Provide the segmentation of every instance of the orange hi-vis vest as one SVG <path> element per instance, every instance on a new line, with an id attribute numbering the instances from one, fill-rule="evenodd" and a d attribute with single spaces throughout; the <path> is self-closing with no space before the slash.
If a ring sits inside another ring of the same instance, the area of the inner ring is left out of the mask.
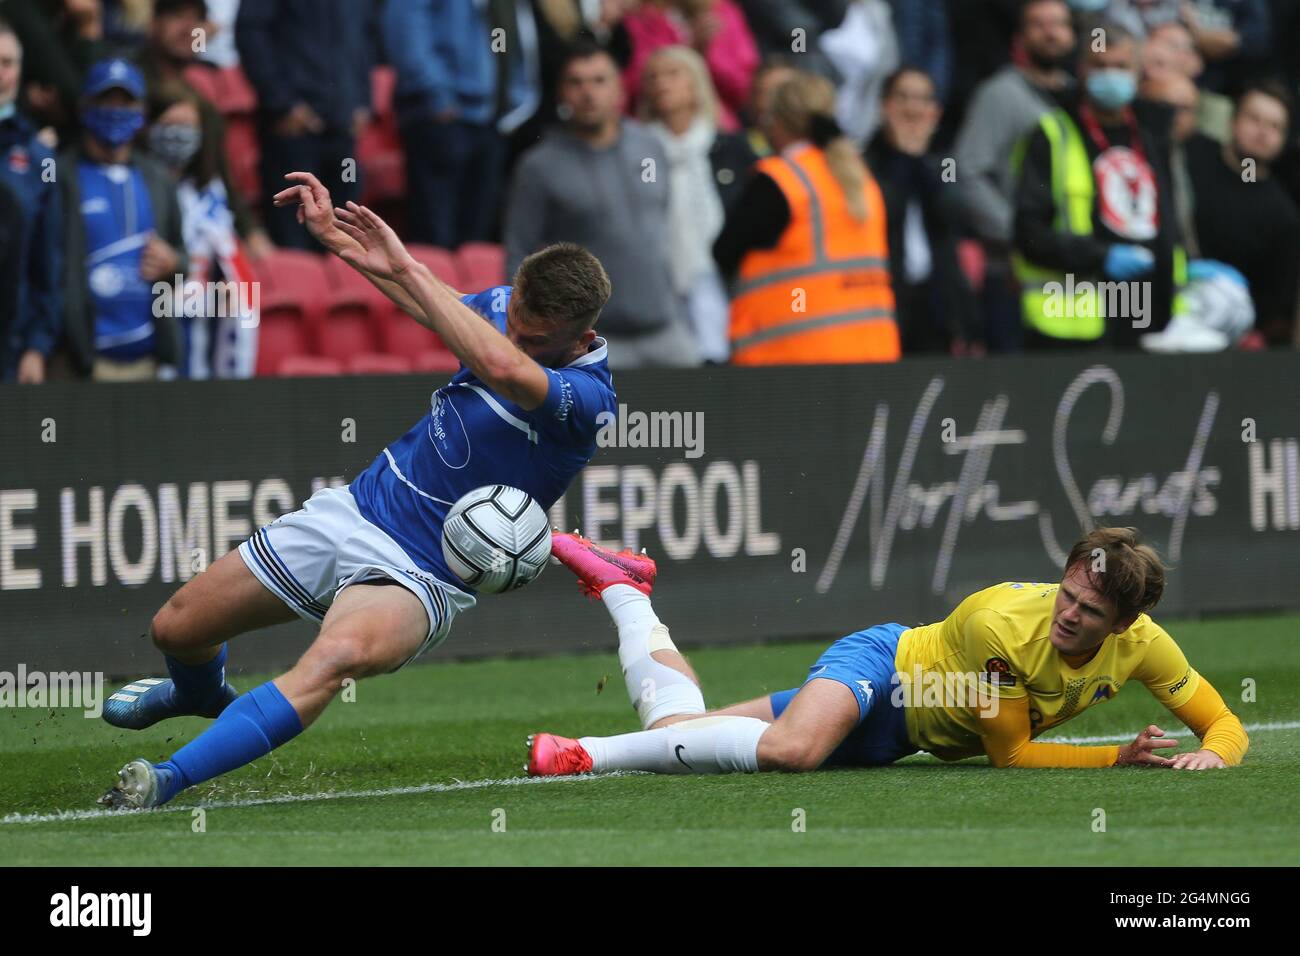
<path id="1" fill-rule="evenodd" d="M 756 169 L 772 178 L 786 197 L 792 219 L 774 249 L 750 249 L 741 260 L 730 315 L 731 362 L 739 365 L 882 362 L 900 359 L 900 346 L 888 260 L 886 209 L 877 183 L 869 174 L 864 185 L 866 220 L 855 221 L 821 150 L 807 145 L 758 161 Z"/>

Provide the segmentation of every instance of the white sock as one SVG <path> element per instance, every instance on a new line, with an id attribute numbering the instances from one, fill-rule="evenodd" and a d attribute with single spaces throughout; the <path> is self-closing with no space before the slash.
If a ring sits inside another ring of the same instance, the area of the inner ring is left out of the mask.
<path id="1" fill-rule="evenodd" d="M 661 650 L 676 650 L 667 629 L 657 617 L 647 596 L 629 585 L 617 584 L 605 589 L 601 597 L 619 631 L 619 657 L 629 698 L 645 729 L 668 716 L 703 714 L 706 708 L 699 686 L 685 674 L 653 659 L 651 653 Z"/>
<path id="2" fill-rule="evenodd" d="M 578 740 L 593 758 L 593 771 L 636 770 L 663 773 L 691 773 L 706 774 L 736 772 L 756 772 L 758 768 L 757 750 L 759 739 L 771 725 L 757 718 L 734 716 L 716 716 L 678 722 L 663 728 L 603 738 L 585 737 Z"/>

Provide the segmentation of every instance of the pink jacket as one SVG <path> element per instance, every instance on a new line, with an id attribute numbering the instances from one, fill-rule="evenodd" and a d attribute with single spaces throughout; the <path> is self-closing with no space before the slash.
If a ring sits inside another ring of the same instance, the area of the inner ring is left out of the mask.
<path id="1" fill-rule="evenodd" d="M 757 48 L 742 12 L 734 0 L 715 0 L 713 11 L 721 23 L 704 54 L 720 103 L 720 129 L 733 131 L 739 128 L 738 115 L 748 100 L 752 78 L 760 60 Z M 681 18 L 658 7 L 647 4 L 624 18 L 631 45 L 631 60 L 624 74 L 629 113 L 635 110 L 644 64 L 651 54 L 667 45 L 693 46 L 689 25 Z"/>

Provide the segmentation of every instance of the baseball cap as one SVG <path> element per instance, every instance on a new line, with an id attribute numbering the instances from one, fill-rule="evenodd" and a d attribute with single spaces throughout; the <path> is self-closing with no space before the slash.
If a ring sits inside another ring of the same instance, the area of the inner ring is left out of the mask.
<path id="1" fill-rule="evenodd" d="M 134 65 L 123 59 L 115 58 L 100 61 L 91 66 L 83 85 L 82 96 L 95 97 L 111 89 L 120 88 L 132 95 L 136 99 L 143 99 L 145 95 L 145 83 L 141 73 Z"/>

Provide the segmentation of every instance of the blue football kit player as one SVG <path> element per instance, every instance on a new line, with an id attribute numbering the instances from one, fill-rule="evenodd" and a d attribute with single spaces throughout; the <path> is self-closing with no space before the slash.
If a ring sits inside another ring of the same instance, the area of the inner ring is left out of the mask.
<path id="1" fill-rule="evenodd" d="M 149 636 L 164 655 L 169 678 L 144 678 L 122 687 L 105 702 L 104 719 L 116 726 L 140 730 L 170 716 L 192 715 L 217 718 L 208 729 L 158 765 L 139 759 L 129 762 L 100 802 L 112 807 L 145 808 L 162 805 L 185 788 L 247 764 L 290 740 L 315 720 L 347 680 L 392 672 L 446 638 L 455 614 L 474 605 L 475 595 L 446 567 L 441 548 L 442 523 L 455 501 L 473 488 L 500 483 L 519 487 L 548 509 L 595 453 L 598 416 L 617 407 L 604 343 L 592 329 L 610 294 L 610 281 L 596 257 L 573 243 L 549 246 L 524 259 L 509 285 L 462 297 L 417 263 L 386 224 L 363 206 L 333 209 L 328 192 L 310 173 L 290 173 L 291 186 L 275 197 L 279 205 L 298 205 L 299 219 L 322 245 L 357 269 L 407 313 L 437 333 L 463 364 L 450 383 L 434 392 L 430 409 L 409 432 L 390 445 L 348 487 L 320 489 L 296 512 L 280 517 L 181 587 L 153 618 Z M 240 695 L 224 680 L 229 638 L 297 616 L 320 624 L 320 632 L 298 662 L 281 676 Z"/>

